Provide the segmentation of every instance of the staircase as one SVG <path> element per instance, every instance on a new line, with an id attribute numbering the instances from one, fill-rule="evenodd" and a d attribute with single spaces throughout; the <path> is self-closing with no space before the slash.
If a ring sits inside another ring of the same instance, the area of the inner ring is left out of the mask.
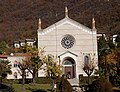
<path id="1" fill-rule="evenodd" d="M 79 86 L 79 79 L 75 78 L 71 79 L 68 79 L 68 80 L 72 87 L 73 86 Z"/>
<path id="2" fill-rule="evenodd" d="M 75 78 L 73 79 L 68 79 L 68 80 L 71 85 L 73 89 L 73 92 L 83 92 L 79 86 L 79 79 Z"/>

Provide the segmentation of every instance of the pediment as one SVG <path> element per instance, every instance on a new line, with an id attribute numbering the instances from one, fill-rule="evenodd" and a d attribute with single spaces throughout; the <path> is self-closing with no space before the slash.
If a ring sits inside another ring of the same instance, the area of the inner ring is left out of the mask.
<path id="1" fill-rule="evenodd" d="M 69 25 L 77 28 L 81 30 L 90 34 L 95 34 L 95 30 L 93 33 L 92 29 L 89 28 L 77 22 L 72 19 L 68 18 L 70 17 L 65 17 L 65 18 L 48 27 L 44 29 L 40 30 L 38 28 L 38 32 L 40 35 L 44 35 L 52 31 L 54 31 L 58 28 L 63 26 L 64 25 L 68 24 Z"/>
<path id="2" fill-rule="evenodd" d="M 77 55 L 76 54 L 69 51 L 67 51 L 63 53 L 58 56 L 59 57 L 60 57 L 66 54 L 70 54 L 77 57 L 79 56 Z"/>

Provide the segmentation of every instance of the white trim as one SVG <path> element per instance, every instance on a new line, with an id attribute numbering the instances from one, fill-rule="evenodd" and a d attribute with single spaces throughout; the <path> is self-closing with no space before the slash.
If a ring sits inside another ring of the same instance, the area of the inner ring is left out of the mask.
<path id="1" fill-rule="evenodd" d="M 69 18 L 65 18 L 60 21 L 54 24 L 47 28 L 42 30 L 43 31 L 39 30 L 38 31 L 38 35 L 44 35 L 56 29 L 56 27 L 61 27 L 62 25 L 69 24 L 79 29 L 84 31 L 85 32 L 86 32 L 90 34 L 96 34 L 96 31 L 91 31 L 93 30 L 89 28 L 73 20 Z"/>

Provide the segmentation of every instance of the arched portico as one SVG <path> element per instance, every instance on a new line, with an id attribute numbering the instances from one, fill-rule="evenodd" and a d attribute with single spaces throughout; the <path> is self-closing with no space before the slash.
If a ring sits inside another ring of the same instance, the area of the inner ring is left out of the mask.
<path id="1" fill-rule="evenodd" d="M 69 77 L 67 78 L 75 78 L 76 76 L 76 67 L 75 60 L 74 59 L 70 57 L 66 57 L 63 61 L 63 73 Z"/>

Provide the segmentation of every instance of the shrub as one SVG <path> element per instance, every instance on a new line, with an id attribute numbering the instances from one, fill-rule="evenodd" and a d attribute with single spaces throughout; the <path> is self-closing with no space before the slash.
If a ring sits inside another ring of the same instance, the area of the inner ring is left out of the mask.
<path id="1" fill-rule="evenodd" d="M 90 92 L 112 92 L 112 86 L 110 82 L 106 79 L 103 77 L 100 78 L 92 82 L 92 84 L 90 85 L 89 89 L 90 87 L 89 91 L 90 89 Z"/>
<path id="2" fill-rule="evenodd" d="M 66 78 L 62 77 L 59 79 L 57 79 L 56 84 L 57 82 L 57 87 L 56 92 L 72 92 L 72 87 L 70 83 L 68 82 Z"/>
<path id="3" fill-rule="evenodd" d="M 11 87 L 7 85 L 3 84 L 1 84 L 0 91 L 1 92 L 14 92 L 14 88 Z"/>

